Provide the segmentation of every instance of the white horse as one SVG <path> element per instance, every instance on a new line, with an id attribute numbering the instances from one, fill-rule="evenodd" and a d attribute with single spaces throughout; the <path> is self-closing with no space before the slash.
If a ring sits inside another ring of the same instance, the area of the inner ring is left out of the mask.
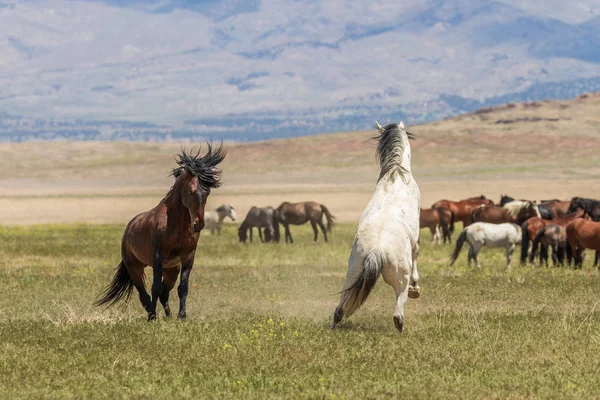
<path id="1" fill-rule="evenodd" d="M 407 298 L 419 298 L 417 263 L 419 230 L 420 191 L 411 171 L 411 150 L 409 142 L 413 137 L 401 123 L 389 124 L 384 128 L 375 123 L 379 131 L 377 153 L 381 168 L 379 178 L 372 198 L 361 216 L 348 264 L 348 269 L 341 293 L 340 302 L 333 315 L 332 330 L 344 317 L 348 317 L 364 303 L 380 275 L 396 291 L 396 309 L 393 317 L 396 328 L 402 333 L 404 325 L 404 308 Z"/>
<path id="2" fill-rule="evenodd" d="M 457 240 L 455 249 L 452 255 L 451 261 L 451 265 L 454 264 L 458 256 L 465 241 L 469 242 L 470 248 L 468 255 L 468 265 L 471 266 L 472 258 L 476 263 L 477 267 L 482 267 L 477 258 L 479 252 L 483 246 L 490 248 L 499 248 L 504 247 L 506 250 L 507 268 L 510 268 L 511 256 L 517 244 L 520 244 L 522 236 L 521 229 L 517 224 L 509 223 L 494 224 L 483 222 L 476 222 L 463 230 Z"/>
<path id="3" fill-rule="evenodd" d="M 209 229 L 212 235 L 216 230 L 219 235 L 220 234 L 224 218 L 229 217 L 232 221 L 236 221 L 236 212 L 231 204 L 223 204 L 214 211 L 209 211 L 205 212 L 205 228 Z"/>
<path id="4" fill-rule="evenodd" d="M 534 209 L 538 218 L 542 218 L 538 207 L 536 203 L 528 200 L 514 200 L 505 204 L 503 207 L 507 209 L 512 215 L 517 216 L 519 215 L 522 209 L 527 208 L 533 206 Z"/>

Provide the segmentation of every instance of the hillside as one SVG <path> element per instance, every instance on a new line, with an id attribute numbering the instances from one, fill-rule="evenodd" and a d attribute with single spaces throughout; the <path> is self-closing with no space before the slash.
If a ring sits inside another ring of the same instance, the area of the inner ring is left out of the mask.
<path id="1" fill-rule="evenodd" d="M 422 191 L 423 205 L 427 206 L 439 198 L 460 198 L 483 193 L 497 199 L 501 193 L 535 199 L 555 197 L 566 198 L 576 195 L 600 197 L 597 181 L 600 176 L 600 134 L 600 94 L 589 94 L 570 101 L 552 101 L 512 104 L 491 108 L 428 124 L 411 127 L 417 138 L 413 143 L 413 169 Z M 173 158 L 184 143 L 79 142 L 0 144 L 0 223 L 32 223 L 69 221 L 122 222 L 139 211 L 157 203 L 173 181 L 167 176 L 174 164 Z M 325 203 L 343 220 L 354 221 L 370 197 L 377 174 L 373 142 L 367 141 L 374 131 L 361 131 L 251 143 L 226 143 L 229 153 L 224 165 L 223 187 L 212 194 L 208 206 L 215 207 L 224 202 L 232 202 L 243 214 L 252 205 L 275 205 L 284 200 L 314 199 Z"/>
<path id="2" fill-rule="evenodd" d="M 68 1 L 63 0 L 0 1 L 0 141 L 47 140 L 132 140 L 196 139 L 210 135 L 236 141 L 255 140 L 368 128 L 372 117 L 384 120 L 400 117 L 420 123 L 503 103 L 553 98 L 570 99 L 586 91 L 599 90 L 600 3 L 596 0 L 581 0 L 572 6 L 560 0 L 517 1 L 513 0 L 423 0 L 404 2 L 389 0 L 344 2 L 277 0 L 246 1 L 126 0 Z"/>

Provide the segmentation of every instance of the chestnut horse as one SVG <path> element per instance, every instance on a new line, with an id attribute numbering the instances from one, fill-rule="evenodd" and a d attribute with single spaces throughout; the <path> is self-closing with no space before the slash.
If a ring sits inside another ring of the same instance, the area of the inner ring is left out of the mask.
<path id="1" fill-rule="evenodd" d="M 445 244 L 447 240 L 451 243 L 451 233 L 454 229 L 454 214 L 449 210 L 442 208 L 434 208 L 430 209 L 420 209 L 420 229 L 425 228 L 429 228 L 432 235 L 432 244 L 441 243 L 442 237 Z"/>
<path id="2" fill-rule="evenodd" d="M 529 241 L 534 239 L 542 228 L 550 224 L 554 224 L 565 227 L 571 222 L 578 218 L 582 218 L 586 213 L 580 208 L 575 212 L 562 217 L 557 217 L 551 220 L 547 220 L 537 217 L 530 218 L 522 224 L 521 259 L 520 258 L 521 264 L 525 264 L 527 260 L 527 256 L 529 252 Z M 531 263 L 535 257 L 537 250 L 537 246 L 532 246 L 529 261 Z M 571 253 L 567 247 L 567 255 L 570 259 Z M 542 251 L 545 255 L 546 250 L 543 247 Z"/>
<path id="3" fill-rule="evenodd" d="M 294 203 L 284 202 L 276 209 L 279 221 L 284 226 L 286 243 L 293 243 L 293 239 L 288 225 L 301 225 L 307 222 L 310 222 L 314 232 L 314 241 L 317 241 L 318 234 L 317 225 L 320 227 L 324 237 L 324 241 L 328 242 L 327 233 L 331 231 L 335 218 L 324 205 L 318 203 L 313 201 Z M 324 215 L 327 221 L 327 230 L 322 221 Z"/>
<path id="4" fill-rule="evenodd" d="M 584 219 L 579 219 L 567 225 L 566 229 L 568 242 L 574 257 L 575 267 L 581 268 L 583 262 L 585 249 L 591 249 L 596 251 L 596 256 L 600 250 L 600 222 L 591 221 Z M 598 258 L 597 256 L 594 262 L 594 267 L 598 266 Z"/>
<path id="5" fill-rule="evenodd" d="M 118 266 L 112 281 L 95 305 L 107 304 L 112 305 L 122 299 L 129 300 L 134 286 L 138 291 L 140 300 L 148 315 L 148 320 L 156 320 L 156 306 L 159 299 L 164 308 L 167 318 L 172 314 L 168 303 L 169 293 L 174 286 L 181 270 L 181 276 L 178 291 L 180 302 L 178 317 L 185 318 L 189 276 L 193 265 L 199 235 L 205 224 L 205 205 L 212 188 L 219 188 L 221 171 L 216 166 L 224 160 L 226 153 L 221 146 L 214 151 L 209 142 L 207 153 L 201 158 L 199 152 L 188 154 L 183 149 L 177 160 L 178 167 L 170 173 L 176 178 L 171 189 L 156 207 L 135 217 L 128 223 L 123 236 L 121 246 L 122 261 Z M 148 295 L 144 283 L 146 266 L 153 266 L 152 298 Z"/>
<path id="6" fill-rule="evenodd" d="M 472 214 L 472 222 L 483 222 L 499 224 L 502 223 L 517 223 L 520 227 L 522 223 L 531 217 L 539 215 L 536 205 L 532 202 L 528 201 L 523 207 L 515 211 L 504 207 L 496 206 L 485 206 L 475 209 Z"/>
<path id="7" fill-rule="evenodd" d="M 464 228 L 472 223 L 471 216 L 474 210 L 481 205 L 494 205 L 493 201 L 488 199 L 483 195 L 470 198 L 461 201 L 441 200 L 433 204 L 431 208 L 444 208 L 454 213 L 455 221 L 462 221 Z"/>

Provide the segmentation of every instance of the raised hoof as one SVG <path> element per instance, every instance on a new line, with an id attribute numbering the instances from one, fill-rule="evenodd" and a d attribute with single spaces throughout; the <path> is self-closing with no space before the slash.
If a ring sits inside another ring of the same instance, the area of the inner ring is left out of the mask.
<path id="1" fill-rule="evenodd" d="M 395 326 L 399 333 L 403 333 L 404 327 L 403 318 L 398 316 L 395 316 L 393 317 Z"/>
<path id="2" fill-rule="evenodd" d="M 420 288 L 417 284 L 417 286 L 409 286 L 408 293 L 408 297 L 412 299 L 416 299 L 420 297 Z"/>

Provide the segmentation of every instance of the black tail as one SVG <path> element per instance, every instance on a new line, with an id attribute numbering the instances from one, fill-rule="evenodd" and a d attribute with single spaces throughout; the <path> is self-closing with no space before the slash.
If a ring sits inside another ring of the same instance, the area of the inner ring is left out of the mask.
<path id="1" fill-rule="evenodd" d="M 521 250 L 521 254 L 520 261 L 522 265 L 526 263 L 527 262 L 527 258 L 529 247 L 529 241 L 528 222 L 524 222 L 521 227 L 522 231 Z"/>
<path id="2" fill-rule="evenodd" d="M 454 251 L 451 257 L 451 265 L 453 265 L 457 258 L 460 252 L 463 245 L 467 238 L 467 231 L 468 230 L 464 229 L 459 236 L 456 242 L 456 246 Z"/>
<path id="3" fill-rule="evenodd" d="M 274 238 L 274 242 L 279 244 L 280 238 L 279 214 L 277 210 L 273 210 L 273 218 Z"/>
<path id="4" fill-rule="evenodd" d="M 327 208 L 327 207 L 322 204 L 321 205 L 322 210 L 326 217 L 327 223 L 327 231 L 330 232 L 331 232 L 334 222 L 335 217 L 331 214 Z"/>
<path id="5" fill-rule="evenodd" d="M 110 307 L 124 298 L 127 302 L 131 296 L 133 288 L 133 282 L 123 261 L 121 261 L 116 270 L 116 272 L 110 285 L 106 289 L 102 295 L 103 296 L 94 303 L 97 307 L 108 303 Z"/>
<path id="6" fill-rule="evenodd" d="M 537 253 L 538 247 L 540 242 L 546 231 L 546 227 L 543 227 L 536 235 L 532 242 L 532 247 L 531 252 L 529 256 L 529 263 L 533 263 L 534 260 Z M 540 259 L 540 264 L 542 263 L 542 259 Z M 540 254 L 540 257 L 542 257 L 542 254 Z"/>
<path id="7" fill-rule="evenodd" d="M 378 278 L 382 271 L 384 264 L 384 256 L 383 252 L 377 249 L 372 249 L 364 260 L 362 270 L 354 283 L 342 292 L 344 293 L 342 307 L 345 316 L 348 317 L 358 309 L 366 300 L 376 283 Z"/>

